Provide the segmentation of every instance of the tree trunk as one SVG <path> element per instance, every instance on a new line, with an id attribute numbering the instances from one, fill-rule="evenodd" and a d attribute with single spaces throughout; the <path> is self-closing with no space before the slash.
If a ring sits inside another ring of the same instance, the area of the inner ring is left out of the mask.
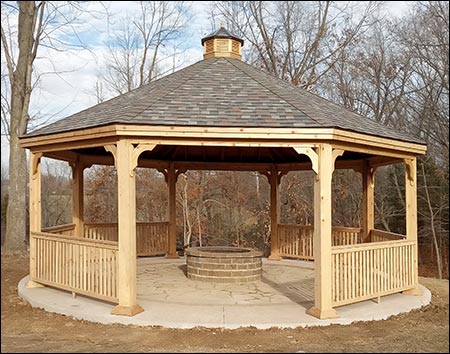
<path id="1" fill-rule="evenodd" d="M 18 37 L 19 53 L 17 61 L 17 65 L 10 80 L 11 84 L 10 139 L 9 178 L 10 183 L 9 190 L 9 197 L 6 220 L 7 220 L 4 250 L 12 253 L 25 252 L 27 239 L 27 218 L 28 220 L 26 192 L 27 188 L 27 167 L 25 150 L 19 146 L 19 137 L 26 132 L 28 121 L 28 112 L 31 90 L 31 80 L 32 66 L 35 55 L 33 50 L 34 42 L 34 32 L 36 23 L 37 11 L 34 1 L 19 1 L 19 18 Z"/>
<path id="2" fill-rule="evenodd" d="M 421 165 L 422 169 L 426 199 L 430 214 L 430 226 L 432 233 L 433 239 L 433 243 L 435 248 L 436 254 L 436 259 L 438 271 L 438 275 L 439 279 L 442 279 L 442 264 L 441 251 L 438 244 L 435 227 L 434 212 L 431 202 L 430 197 L 428 190 L 426 175 L 425 170 L 423 162 Z"/>

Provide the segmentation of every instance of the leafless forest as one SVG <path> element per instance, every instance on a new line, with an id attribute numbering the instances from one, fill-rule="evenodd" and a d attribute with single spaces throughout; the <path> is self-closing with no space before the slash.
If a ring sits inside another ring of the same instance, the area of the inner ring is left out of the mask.
<path id="1" fill-rule="evenodd" d="M 243 60 L 297 86 L 308 90 L 379 122 L 423 139 L 428 145 L 428 154 L 418 160 L 418 178 L 419 268 L 422 275 L 448 278 L 449 142 L 449 3 L 445 1 L 419 1 L 412 3 L 403 17 L 394 17 L 386 11 L 388 4 L 379 2 L 289 1 L 211 1 L 209 16 L 212 29 L 222 20 L 228 28 L 244 39 Z M 189 171 L 179 177 L 177 185 L 177 216 L 179 245 L 230 245 L 251 246 L 266 250 L 269 242 L 269 183 L 264 175 L 247 172 Z M 129 21 L 122 19 L 124 26 L 113 38 L 116 44 L 108 51 L 108 66 L 99 70 L 98 80 L 91 93 L 100 101 L 148 83 L 178 68 L 174 65 L 168 69 L 158 66 L 161 46 L 174 45 L 174 57 L 177 53 L 176 40 L 189 20 L 189 2 L 166 2 L 141 2 L 141 16 Z M 405 233 L 405 215 L 404 166 L 398 165 L 379 168 L 375 174 L 376 228 Z M 68 165 L 44 159 L 42 186 L 43 227 L 71 222 L 71 171 Z M 85 222 L 117 222 L 117 178 L 113 167 L 95 166 L 85 170 Z M 309 172 L 292 172 L 282 178 L 281 191 L 281 223 L 313 224 L 313 175 Z M 333 176 L 333 225 L 359 226 L 362 197 L 361 174 L 351 170 L 336 170 Z M 162 175 L 156 170 L 137 169 L 137 221 L 161 221 L 167 218 L 167 187 Z M 8 45 L 13 34 L 2 21 L 2 136 L 15 145 L 20 131 L 12 128 L 17 117 L 10 102 L 18 76 L 14 74 L 19 61 L 8 62 Z M 2 245 L 4 241 L 7 206 L 14 192 L 10 188 L 15 175 L 2 164 Z M 34 19 L 52 8 L 46 2 L 31 2 L 38 6 Z M 50 34 L 34 28 L 29 34 L 35 41 L 41 36 L 44 44 Z M 2 14 L 14 15 L 14 11 L 2 4 Z M 3 90 L 4 84 L 14 88 L 7 92 Z M 31 90 L 31 80 L 25 84 Z"/>

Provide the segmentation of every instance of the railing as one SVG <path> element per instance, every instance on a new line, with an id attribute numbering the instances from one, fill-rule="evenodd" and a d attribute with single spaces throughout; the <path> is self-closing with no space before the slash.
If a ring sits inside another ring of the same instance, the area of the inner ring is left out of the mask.
<path id="1" fill-rule="evenodd" d="M 168 247 L 168 222 L 156 222 L 152 223 L 137 223 L 136 227 L 137 241 L 136 239 L 137 247 L 137 256 L 147 256 L 154 255 L 163 254 L 167 253 Z"/>
<path id="2" fill-rule="evenodd" d="M 85 223 L 84 226 L 84 237 L 89 239 L 96 240 L 118 241 L 118 223 Z"/>
<path id="3" fill-rule="evenodd" d="M 63 225 L 54 226 L 52 227 L 42 228 L 42 232 L 71 236 L 75 236 L 74 235 L 75 224 L 65 224 Z"/>
<path id="4" fill-rule="evenodd" d="M 280 254 L 282 257 L 301 258 L 299 259 L 313 260 L 313 239 L 314 227 L 311 225 L 297 225 L 279 224 L 278 227 Z M 338 227 L 332 227 L 332 246 L 357 244 L 362 242 L 361 238 L 362 228 Z"/>
<path id="5" fill-rule="evenodd" d="M 372 242 L 379 242 L 397 240 L 402 240 L 406 238 L 406 236 L 401 234 L 395 233 L 380 230 L 372 229 L 374 230 L 370 230 L 369 237 L 369 241 Z"/>
<path id="6" fill-rule="evenodd" d="M 136 251 L 138 256 L 148 256 L 162 254 L 166 254 L 168 247 L 168 222 L 155 222 L 151 223 L 136 223 Z M 118 223 L 89 223 L 84 225 L 84 237 L 90 239 L 99 240 L 118 241 Z"/>
<path id="7" fill-rule="evenodd" d="M 117 288 L 118 247 L 117 242 L 93 240 L 72 236 L 55 235 L 50 233 L 40 232 L 31 232 L 31 240 L 33 244 L 31 257 L 32 267 L 31 276 L 32 280 L 44 284 L 116 303 L 118 303 Z"/>
<path id="8" fill-rule="evenodd" d="M 278 224 L 278 239 L 280 252 L 280 256 L 284 257 L 301 258 L 299 259 L 313 260 L 313 236 L 314 228 L 310 225 L 304 226 L 298 225 Z"/>
<path id="9" fill-rule="evenodd" d="M 411 241 L 390 241 L 386 242 L 369 243 L 347 246 L 349 245 L 332 247 L 332 295 L 333 307 L 375 298 L 409 289 L 415 286 L 415 270 L 414 266 L 415 252 L 415 243 Z"/>
<path id="10" fill-rule="evenodd" d="M 352 245 L 362 243 L 362 237 L 361 239 L 362 232 L 362 228 L 342 227 L 332 227 L 332 246 L 345 245 Z"/>

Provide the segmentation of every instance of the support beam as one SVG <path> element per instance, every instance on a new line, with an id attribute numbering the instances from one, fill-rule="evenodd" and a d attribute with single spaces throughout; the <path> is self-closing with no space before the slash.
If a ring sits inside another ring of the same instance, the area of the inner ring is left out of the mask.
<path id="1" fill-rule="evenodd" d="M 362 199 L 363 197 L 362 206 L 362 217 L 361 226 L 363 230 L 363 234 L 362 237 L 364 242 L 368 242 L 370 230 L 374 229 L 374 187 L 375 167 L 370 167 L 370 165 L 366 162 L 363 167 L 362 172 Z"/>
<path id="2" fill-rule="evenodd" d="M 417 166 L 416 157 L 411 159 L 405 159 L 405 194 L 406 216 L 406 240 L 415 242 L 414 248 L 413 271 L 412 269 L 414 287 L 413 288 L 403 292 L 403 293 L 413 295 L 422 295 L 422 291 L 419 287 L 418 276 L 418 249 L 417 240 L 418 236 L 417 217 Z"/>
<path id="3" fill-rule="evenodd" d="M 132 316 L 143 311 L 142 307 L 137 304 L 136 293 L 136 205 L 135 176 L 134 171 L 130 170 L 133 148 L 132 144 L 127 140 L 118 140 L 116 148 L 110 148 L 115 151 L 116 165 L 118 180 L 118 237 L 119 255 L 118 278 L 117 280 L 119 304 L 112 310 L 112 314 L 121 315 Z"/>
<path id="4" fill-rule="evenodd" d="M 117 145 L 113 144 L 107 144 L 109 145 L 105 145 L 104 148 L 107 152 L 110 152 L 113 156 L 113 157 L 114 164 L 117 170 L 118 166 L 117 168 L 118 158 L 118 154 L 117 149 L 118 149 Z M 131 156 L 130 159 L 131 161 Z"/>
<path id="5" fill-rule="evenodd" d="M 294 150 L 299 154 L 303 154 L 307 156 L 308 156 L 311 161 L 313 171 L 317 174 L 318 174 L 318 155 L 315 150 L 311 147 L 299 146 L 293 146 Z"/>
<path id="6" fill-rule="evenodd" d="M 278 234 L 279 214 L 280 216 L 279 207 L 279 185 L 280 181 L 279 174 L 274 165 L 271 168 L 270 173 L 268 174 L 270 186 L 270 206 L 271 228 L 271 234 L 270 238 L 271 250 L 270 254 L 269 259 L 274 260 L 281 260 L 280 254 Z"/>
<path id="7" fill-rule="evenodd" d="M 72 222 L 75 226 L 74 231 L 74 235 L 79 237 L 83 237 L 84 223 L 84 186 L 83 188 L 84 177 L 83 172 L 85 167 L 79 160 L 70 164 L 72 169 Z"/>
<path id="8" fill-rule="evenodd" d="M 142 152 L 147 151 L 152 151 L 156 145 L 155 144 L 145 143 L 140 143 L 132 150 L 132 154 L 130 162 L 130 169 L 131 171 L 135 171 L 135 170 L 138 165 L 138 159 Z"/>
<path id="9" fill-rule="evenodd" d="M 41 232 L 41 165 L 41 160 L 42 154 L 30 151 L 30 162 L 29 195 L 29 204 L 30 226 L 30 233 L 35 232 Z M 35 240 L 30 236 L 30 280 L 27 285 L 27 288 L 43 287 L 42 285 L 35 282 L 36 274 L 37 254 Z"/>
<path id="10" fill-rule="evenodd" d="M 337 313 L 332 307 L 332 260 L 331 256 L 332 224 L 332 201 L 331 197 L 332 183 L 332 176 L 334 168 L 334 156 L 332 146 L 328 144 L 323 144 L 318 149 L 318 168 L 319 172 L 315 179 L 314 186 L 314 238 L 313 247 L 315 266 L 315 302 L 314 307 L 310 308 L 307 313 L 320 319 L 334 318 L 339 317 Z"/>
<path id="11" fill-rule="evenodd" d="M 168 250 L 166 258 L 178 258 L 176 250 L 176 213 L 176 186 L 177 176 L 175 168 L 174 163 L 170 163 L 169 167 L 167 171 L 168 197 L 168 215 L 169 222 L 168 235 Z"/>

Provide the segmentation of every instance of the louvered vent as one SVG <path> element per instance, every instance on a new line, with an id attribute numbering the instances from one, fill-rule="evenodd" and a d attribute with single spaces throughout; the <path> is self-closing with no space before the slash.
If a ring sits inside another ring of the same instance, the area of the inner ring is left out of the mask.
<path id="1" fill-rule="evenodd" d="M 216 39 L 216 51 L 221 52 L 229 52 L 229 39 Z"/>
<path id="2" fill-rule="evenodd" d="M 239 42 L 235 40 L 232 40 L 232 53 L 238 55 L 242 54 L 240 52 L 240 48 L 241 46 Z"/>

